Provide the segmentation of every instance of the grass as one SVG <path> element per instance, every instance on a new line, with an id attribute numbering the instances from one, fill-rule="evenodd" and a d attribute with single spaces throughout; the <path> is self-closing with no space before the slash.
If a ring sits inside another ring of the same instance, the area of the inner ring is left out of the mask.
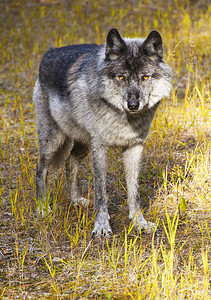
<path id="1" fill-rule="evenodd" d="M 166 0 L 150 1 L 91 1 L 34 1 L 11 1 L 0 2 L 0 50 L 1 54 L 0 77 L 0 257 L 0 298 L 5 299 L 189 299 L 211 299 L 211 147 L 210 42 L 211 7 L 208 0 L 196 1 Z M 72 208 L 66 193 L 64 170 L 59 171 L 56 177 L 51 173 L 50 182 L 54 206 L 52 215 L 42 220 L 35 214 L 35 185 L 34 181 L 37 158 L 37 145 L 35 129 L 35 114 L 32 99 L 33 88 L 38 72 L 38 68 L 41 57 L 48 48 L 76 43 L 90 42 L 103 43 L 108 30 L 113 27 L 117 27 L 123 36 L 146 36 L 152 28 L 159 30 L 162 34 L 165 46 L 165 58 L 173 69 L 173 84 L 171 97 L 163 101 L 156 115 L 145 145 L 145 154 L 142 171 L 140 175 L 143 206 L 146 217 L 157 222 L 158 229 L 156 235 L 136 234 L 128 220 L 125 184 L 120 151 L 111 151 L 108 176 L 109 207 L 114 234 L 111 239 L 99 242 L 90 239 L 94 219 L 93 206 L 93 189 L 90 157 L 85 161 L 81 171 L 83 194 L 91 200 L 87 209 Z"/>

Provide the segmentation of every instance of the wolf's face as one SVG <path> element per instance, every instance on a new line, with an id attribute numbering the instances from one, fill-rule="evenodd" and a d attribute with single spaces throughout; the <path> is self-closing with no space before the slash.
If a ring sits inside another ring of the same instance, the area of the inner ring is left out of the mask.
<path id="1" fill-rule="evenodd" d="M 119 102 L 118 106 L 123 108 L 127 113 L 136 114 L 144 109 L 147 109 L 153 106 L 163 98 L 169 95 L 171 88 L 171 71 L 167 64 L 162 61 L 163 55 L 163 46 L 160 34 L 156 31 L 152 31 L 149 35 L 146 40 L 140 39 L 122 39 L 120 35 L 116 29 L 112 29 L 108 34 L 106 44 L 106 66 L 103 70 L 103 75 L 109 78 L 110 89 L 114 90 Z"/>

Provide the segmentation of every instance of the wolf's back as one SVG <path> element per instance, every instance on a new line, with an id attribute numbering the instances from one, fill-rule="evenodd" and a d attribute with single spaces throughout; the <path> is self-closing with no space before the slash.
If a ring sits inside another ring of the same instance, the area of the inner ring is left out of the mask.
<path id="1" fill-rule="evenodd" d="M 59 48 L 53 48 L 48 51 L 44 55 L 40 64 L 39 73 L 39 80 L 43 86 L 55 91 L 64 97 L 67 89 L 67 85 L 66 80 L 68 72 L 74 62 L 81 56 L 88 53 L 93 53 L 93 56 L 97 52 L 100 46 L 93 44 L 84 44 L 80 45 L 75 45 L 67 46 Z M 84 64 L 87 62 L 84 60 Z M 80 69 L 77 71 L 80 72 Z"/>

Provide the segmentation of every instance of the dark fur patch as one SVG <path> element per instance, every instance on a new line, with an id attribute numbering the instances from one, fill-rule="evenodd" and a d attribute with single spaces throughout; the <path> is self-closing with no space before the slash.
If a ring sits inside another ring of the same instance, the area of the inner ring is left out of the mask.
<path id="1" fill-rule="evenodd" d="M 68 72 L 75 61 L 81 56 L 88 53 L 93 56 L 98 51 L 100 46 L 93 44 L 83 44 L 81 45 L 75 45 L 58 48 L 53 48 L 48 51 L 43 57 L 40 65 L 39 72 L 39 78 L 41 83 L 48 88 L 52 89 L 58 92 L 62 96 L 66 96 L 67 88 L 67 76 Z"/>

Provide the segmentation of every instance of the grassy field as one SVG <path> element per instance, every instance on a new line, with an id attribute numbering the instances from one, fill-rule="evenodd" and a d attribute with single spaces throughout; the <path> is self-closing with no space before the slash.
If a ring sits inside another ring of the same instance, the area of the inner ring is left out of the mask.
<path id="1" fill-rule="evenodd" d="M 0 210 L 0 299 L 192 299 L 211 299 L 211 96 L 210 92 L 211 16 L 211 7 L 208 0 L 137 1 L 133 0 L 85 1 L 58 1 L 54 0 L 36 1 L 10 1 L 0 1 Z M 53 211 L 50 216 L 42 219 L 35 215 L 35 170 L 38 156 L 35 126 L 35 113 L 32 101 L 33 87 L 37 76 L 40 59 L 46 50 L 51 47 L 87 42 L 104 43 L 107 31 L 115 26 L 123 36 L 146 36 L 152 28 L 161 32 L 165 46 L 165 59 L 173 69 L 173 83 L 171 97 L 163 101 L 158 110 L 145 145 L 143 168 L 140 176 L 143 207 L 146 218 L 156 222 L 158 227 L 156 235 L 136 235 L 128 220 L 125 183 L 120 150 L 110 151 L 108 175 L 109 208 L 114 236 L 109 240 L 97 241 L 90 238 L 94 218 L 93 205 L 93 181 L 90 157 L 84 162 L 80 173 L 84 196 L 90 198 L 90 205 L 85 209 L 72 207 L 66 191 L 65 173 L 62 169 L 56 174 L 52 172 L 49 177 L 53 202 Z"/>

